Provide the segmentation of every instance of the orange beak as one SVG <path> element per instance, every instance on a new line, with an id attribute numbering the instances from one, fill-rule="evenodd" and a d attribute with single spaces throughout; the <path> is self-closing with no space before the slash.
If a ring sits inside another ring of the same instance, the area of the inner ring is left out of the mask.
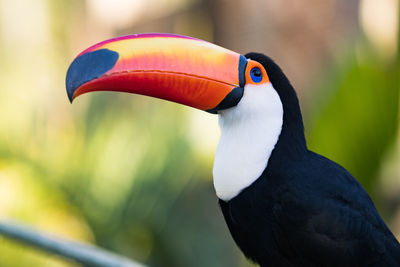
<path id="1" fill-rule="evenodd" d="M 96 91 L 119 91 L 150 96 L 171 101 L 214 113 L 220 110 L 235 106 L 241 100 L 245 79 L 246 58 L 239 54 L 205 41 L 189 37 L 167 34 L 139 34 L 116 38 L 99 43 L 87 49 L 78 55 L 68 69 L 66 80 L 67 93 L 71 102 L 78 96 L 87 92 Z"/>

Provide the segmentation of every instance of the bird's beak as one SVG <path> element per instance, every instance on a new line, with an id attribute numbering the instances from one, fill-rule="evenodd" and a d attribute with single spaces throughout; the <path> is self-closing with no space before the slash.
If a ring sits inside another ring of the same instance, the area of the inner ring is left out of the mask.
<path id="1" fill-rule="evenodd" d="M 67 93 L 71 102 L 78 96 L 87 92 L 96 91 L 119 91 L 150 96 L 171 101 L 214 113 L 220 110 L 235 106 L 242 98 L 245 79 L 244 74 L 247 62 L 244 56 L 213 44 L 198 39 L 182 36 L 166 34 L 140 34 L 121 37 L 105 41 L 88 48 L 77 56 L 68 69 L 66 80 Z"/>

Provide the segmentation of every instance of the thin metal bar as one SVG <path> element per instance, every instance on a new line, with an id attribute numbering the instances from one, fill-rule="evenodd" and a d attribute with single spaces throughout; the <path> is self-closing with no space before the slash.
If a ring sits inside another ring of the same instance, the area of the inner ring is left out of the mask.
<path id="1" fill-rule="evenodd" d="M 69 259 L 73 260 L 86 266 L 107 267 L 146 267 L 143 265 L 135 262 L 125 257 L 115 254 L 94 246 L 73 241 L 54 236 L 32 228 L 17 222 L 8 220 L 6 221 L 2 220 L 0 223 L 0 235 L 25 243 L 41 250 L 56 254 Z"/>

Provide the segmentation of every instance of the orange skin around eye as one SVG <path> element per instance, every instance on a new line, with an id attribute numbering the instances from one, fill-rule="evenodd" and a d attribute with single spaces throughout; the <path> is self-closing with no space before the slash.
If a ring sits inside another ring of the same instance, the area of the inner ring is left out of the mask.
<path id="1" fill-rule="evenodd" d="M 246 65 L 245 78 L 246 84 L 250 84 L 257 85 L 263 84 L 269 82 L 269 78 L 266 71 L 263 66 L 259 63 L 255 61 L 251 60 L 248 60 L 247 67 Z M 262 80 L 259 82 L 254 82 L 251 77 L 250 72 L 255 67 L 259 68 L 261 70 L 262 74 Z"/>

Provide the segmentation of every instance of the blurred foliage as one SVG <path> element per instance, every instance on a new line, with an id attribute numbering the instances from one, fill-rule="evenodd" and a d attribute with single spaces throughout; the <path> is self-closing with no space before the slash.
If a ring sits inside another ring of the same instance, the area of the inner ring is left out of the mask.
<path id="1" fill-rule="evenodd" d="M 152 266 L 249 266 L 230 236 L 219 210 L 211 179 L 213 150 L 202 156 L 196 149 L 190 127 L 191 121 L 189 108 L 149 98 L 124 94 L 98 93 L 80 97 L 72 106 L 68 102 L 64 86 L 65 71 L 78 50 L 77 43 L 85 47 L 90 44 L 86 35 L 96 35 L 90 40 L 113 34 L 105 31 L 97 34 L 90 30 L 101 28 L 84 20 L 86 8 L 83 1 L 3 1 L 0 10 L 15 10 L 9 17 L 2 13 L 0 40 L 0 124 L 0 215 L 22 220 L 54 233 L 97 244 L 112 251 L 128 256 Z M 342 164 L 360 181 L 378 202 L 376 188 L 378 174 L 388 149 L 393 144 L 399 121 L 398 61 L 388 61 L 377 54 L 363 38 L 357 46 L 350 44 L 337 60 L 328 68 L 320 72 L 315 92 L 319 92 L 307 109 L 306 131 L 310 148 Z M 16 244 L 0 237 L 0 266 L 72 266 L 76 265 Z M 42 10 L 39 3 L 48 10 L 48 21 L 28 16 Z M 47 29 L 47 36 L 41 39 L 36 24 Z M 197 128 L 196 138 L 205 135 L 207 129 Z M 211 115 L 195 110 L 197 116 L 208 119 Z M 207 28 L 206 35 L 214 31 Z"/>
<path id="2" fill-rule="evenodd" d="M 376 192 L 373 188 L 377 186 L 376 178 L 389 147 L 393 146 L 397 131 L 399 120 L 399 80 L 398 76 L 399 70 L 398 62 L 394 60 L 390 62 L 383 61 L 368 44 L 365 40 L 359 47 L 351 49 L 335 66 L 331 67 L 329 74 L 325 76 L 318 91 L 325 93 L 317 98 L 315 106 L 309 119 L 311 126 L 308 133 L 309 147 L 339 163 L 353 174 L 370 194 L 374 198 Z"/>

